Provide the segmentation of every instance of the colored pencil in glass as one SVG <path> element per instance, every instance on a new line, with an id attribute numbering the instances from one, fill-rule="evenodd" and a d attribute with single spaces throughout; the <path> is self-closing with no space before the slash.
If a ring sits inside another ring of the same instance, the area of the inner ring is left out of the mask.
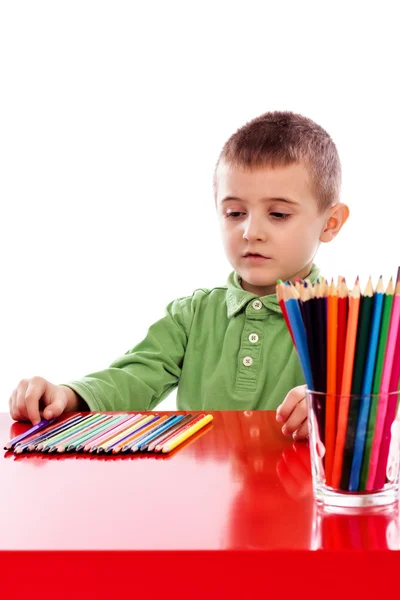
<path id="1" fill-rule="evenodd" d="M 30 436 L 23 441 L 17 444 L 14 448 L 14 452 L 20 453 L 33 450 L 36 444 L 45 439 L 56 433 L 68 428 L 74 423 L 78 422 L 82 417 L 81 415 L 75 415 L 61 422 L 59 421 L 54 423 L 50 426 L 42 433 L 36 433 Z"/>
<path id="2" fill-rule="evenodd" d="M 329 292 L 328 303 L 327 328 L 327 382 L 325 444 L 326 451 L 325 458 L 325 472 L 327 485 L 331 485 L 332 474 L 336 432 L 336 397 L 335 399 L 336 390 L 337 352 L 338 322 L 338 300 L 337 289 L 332 279 L 332 281 Z"/>
<path id="3" fill-rule="evenodd" d="M 388 404 L 382 440 L 381 445 L 377 471 L 375 482 L 375 487 L 379 489 L 384 486 L 386 478 L 387 465 L 389 454 L 391 439 L 391 433 L 392 425 L 396 417 L 396 413 L 398 406 L 399 395 L 398 391 L 400 378 L 400 335 L 398 335 L 391 377 L 390 392 L 397 392 L 388 396 Z"/>
<path id="4" fill-rule="evenodd" d="M 361 474 L 359 488 L 362 492 L 366 490 L 372 446 L 376 420 L 379 398 L 379 394 L 381 383 L 386 349 L 389 331 L 394 295 L 394 288 L 392 279 L 391 278 L 385 292 L 383 303 L 383 307 L 376 363 L 374 371 L 374 378 L 373 382 L 371 404 L 369 413 L 364 452 L 361 470 Z"/>
<path id="5" fill-rule="evenodd" d="M 336 391 L 337 395 L 340 395 L 343 376 L 344 358 L 345 354 L 348 310 L 349 292 L 346 283 L 345 278 L 341 278 L 341 280 L 338 284 L 338 322 L 337 345 L 337 368 Z M 336 422 L 337 420 L 339 407 L 337 403 L 336 410 Z"/>
<path id="6" fill-rule="evenodd" d="M 387 344 L 383 369 L 381 387 L 375 427 L 370 459 L 370 465 L 366 489 L 369 491 L 374 489 L 380 451 L 385 421 L 388 402 L 388 393 L 390 389 L 390 383 L 399 328 L 400 314 L 400 281 L 396 285 Z"/>
<path id="7" fill-rule="evenodd" d="M 125 430 L 131 425 L 141 419 L 143 415 L 139 413 L 132 415 L 128 416 L 126 420 L 119 424 L 114 428 L 112 430 L 100 435 L 85 445 L 83 450 L 86 452 L 90 452 L 92 453 L 96 451 L 98 447 L 107 442 L 120 433 Z"/>
<path id="8" fill-rule="evenodd" d="M 74 449 L 76 452 L 80 452 L 84 450 L 85 446 L 88 444 L 93 443 L 101 437 L 115 431 L 118 426 L 125 424 L 126 420 L 129 419 L 129 415 L 125 414 L 114 415 L 114 419 L 108 422 L 107 426 L 104 431 L 99 431 L 88 439 L 84 441 L 77 443 Z"/>
<path id="9" fill-rule="evenodd" d="M 365 443 L 371 400 L 371 396 L 373 385 L 374 373 L 379 341 L 379 336 L 381 327 L 384 296 L 384 291 L 382 277 L 380 277 L 374 296 L 371 332 L 369 339 L 365 374 L 362 387 L 362 394 L 356 433 L 353 458 L 350 477 L 349 490 L 354 492 L 359 490 L 362 461 L 364 453 Z"/>
<path id="10" fill-rule="evenodd" d="M 110 451 L 114 454 L 121 452 L 122 448 L 128 443 L 135 440 L 140 437 L 145 433 L 151 430 L 154 426 L 156 421 L 159 421 L 163 418 L 159 415 L 155 417 L 145 425 L 141 427 L 133 433 L 127 436 L 127 438 L 122 440 L 118 443 L 113 445 Z"/>
<path id="11" fill-rule="evenodd" d="M 36 445 L 35 450 L 38 451 L 46 451 L 50 446 L 67 437 L 73 432 L 80 431 L 90 423 L 97 421 L 101 415 L 98 413 L 94 413 L 89 415 L 82 423 L 82 421 L 62 432 L 54 435 L 40 443 Z"/>
<path id="12" fill-rule="evenodd" d="M 133 445 L 130 446 L 130 451 L 133 452 L 139 451 L 142 452 L 146 450 L 150 442 L 157 437 L 163 432 L 170 431 L 174 424 L 181 421 L 183 419 L 183 415 L 171 415 L 167 420 L 167 421 L 147 436 L 139 442 L 138 441 Z"/>
<path id="13" fill-rule="evenodd" d="M 306 383 L 309 389 L 313 390 L 313 381 L 306 333 L 298 302 L 298 293 L 293 286 L 285 286 L 284 291 L 284 296 L 285 304 L 295 340 L 295 344 L 299 357 Z"/>
<path id="14" fill-rule="evenodd" d="M 119 422 L 121 417 L 119 416 L 107 415 L 105 419 L 93 426 L 88 428 L 88 430 L 80 433 L 73 437 L 73 439 L 67 440 L 58 445 L 56 449 L 58 453 L 69 452 L 76 452 L 79 445 L 84 444 L 91 439 L 96 436 L 100 433 L 105 433 L 116 421 Z"/>
<path id="15" fill-rule="evenodd" d="M 171 440 L 164 445 L 162 449 L 162 453 L 166 453 L 170 452 L 189 438 L 202 428 L 204 427 L 213 420 L 213 415 L 209 414 L 204 416 L 201 420 L 194 424 L 181 434 L 176 436 Z"/>
<path id="16" fill-rule="evenodd" d="M 164 441 L 178 430 L 183 427 L 189 422 L 194 420 L 195 415 L 186 415 L 180 422 L 171 427 L 171 429 L 161 434 L 152 440 L 149 444 L 147 448 L 148 452 L 152 452 L 158 444 Z"/>
<path id="17" fill-rule="evenodd" d="M 358 321 L 356 348 L 354 362 L 354 367 L 351 392 L 352 396 L 349 403 L 345 444 L 343 452 L 343 459 L 341 481 L 340 488 L 344 490 L 349 488 L 350 477 L 352 462 L 354 451 L 354 445 L 360 406 L 360 399 L 365 372 L 369 339 L 371 330 L 371 324 L 374 296 L 374 292 L 371 277 L 370 277 L 363 295 L 360 299 L 359 322 Z"/>
<path id="18" fill-rule="evenodd" d="M 300 305 L 302 309 L 302 314 L 307 340 L 309 358 L 312 375 L 317 371 L 316 351 L 317 351 L 314 338 L 314 326 L 312 308 L 312 304 L 314 301 L 312 294 L 312 288 L 305 280 L 300 296 Z"/>
<path id="19" fill-rule="evenodd" d="M 315 331 L 317 335 L 316 343 L 318 350 L 317 357 L 318 363 L 318 367 L 317 371 L 314 375 L 314 382 L 316 387 L 315 391 L 326 393 L 326 311 L 327 300 L 324 295 L 325 282 L 323 281 L 317 283 L 317 295 L 314 301 L 314 323 L 316 324 Z M 325 413 L 325 407 L 323 402 L 322 405 L 323 413 Z M 323 422 L 325 422 L 325 415 L 323 414 Z"/>
<path id="20" fill-rule="evenodd" d="M 140 444 L 142 440 L 146 439 L 146 437 L 159 430 L 159 428 L 169 419 L 165 414 L 158 419 L 156 423 L 152 424 L 146 431 L 146 429 L 122 446 L 121 451 L 123 453 L 130 451 L 133 446 L 136 446 L 136 444 Z"/>
<path id="21" fill-rule="evenodd" d="M 111 452 L 113 447 L 121 441 L 128 439 L 130 435 L 142 428 L 149 423 L 157 419 L 157 415 L 145 415 L 130 425 L 126 429 L 112 437 L 112 438 L 98 446 L 97 451 L 99 454 L 103 452 L 107 453 Z"/>
<path id="22" fill-rule="evenodd" d="M 12 449 L 18 443 L 35 433 L 43 429 L 49 425 L 55 422 L 56 420 L 55 418 L 48 420 L 43 420 L 39 423 L 35 425 L 28 430 L 12 439 L 5 445 L 4 450 L 8 450 Z"/>
<path id="23" fill-rule="evenodd" d="M 332 487 L 339 488 L 340 484 L 343 460 L 343 454 L 345 443 L 347 427 L 347 422 L 350 399 L 356 343 L 358 321 L 360 300 L 360 286 L 359 288 L 358 278 L 356 284 L 350 295 L 349 302 L 349 313 L 347 326 L 345 356 L 343 373 L 343 377 L 339 402 L 338 422 L 335 449 L 334 461 L 332 475 Z"/>
<path id="24" fill-rule="evenodd" d="M 295 346 L 295 342 L 292 331 L 285 304 L 283 297 L 283 293 L 284 285 L 281 279 L 277 281 L 278 284 L 276 288 L 277 298 L 282 313 L 287 327 L 289 331 L 294 347 Z"/>

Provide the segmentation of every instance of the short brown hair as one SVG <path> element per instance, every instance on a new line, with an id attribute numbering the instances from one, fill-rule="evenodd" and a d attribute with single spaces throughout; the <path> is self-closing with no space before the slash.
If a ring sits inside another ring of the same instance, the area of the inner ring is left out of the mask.
<path id="1" fill-rule="evenodd" d="M 265 167 L 286 166 L 301 162 L 309 169 L 315 193 L 319 202 L 319 209 L 323 210 L 339 202 L 341 183 L 341 165 L 336 146 L 327 132 L 320 126 L 310 119 L 296 113 L 275 111 L 266 113 L 250 121 L 236 131 L 225 144 L 218 159 L 215 169 L 213 182 L 215 198 L 217 190 L 217 172 L 218 166 L 222 160 L 232 166 L 252 169 Z"/>

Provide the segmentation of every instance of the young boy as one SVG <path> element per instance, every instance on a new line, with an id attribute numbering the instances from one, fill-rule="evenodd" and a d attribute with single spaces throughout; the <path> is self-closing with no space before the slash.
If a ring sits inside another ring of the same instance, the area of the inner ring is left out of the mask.
<path id="1" fill-rule="evenodd" d="M 225 251 L 234 271 L 228 276 L 227 285 L 211 289 L 197 289 L 191 296 L 176 299 L 167 306 L 165 316 L 150 327 L 145 339 L 105 369 L 64 385 L 54 385 L 40 377 L 21 381 L 10 397 L 10 414 L 16 420 L 28 419 L 34 424 L 40 420 L 40 409 L 44 418 L 58 416 L 64 411 L 84 410 L 99 411 L 150 411 L 178 385 L 177 404 L 179 410 L 234 410 L 277 409 L 277 420 L 283 425 L 282 432 L 298 441 L 307 437 L 308 429 L 304 396 L 304 380 L 297 354 L 286 327 L 275 293 L 276 280 L 293 281 L 297 278 L 308 278 L 315 283 L 320 273 L 312 261 L 321 242 L 331 242 L 348 218 L 349 208 L 340 202 L 341 168 L 336 147 L 327 133 L 310 119 L 288 112 L 271 112 L 256 118 L 239 129 L 226 143 L 217 162 L 214 177 L 215 203 Z"/>

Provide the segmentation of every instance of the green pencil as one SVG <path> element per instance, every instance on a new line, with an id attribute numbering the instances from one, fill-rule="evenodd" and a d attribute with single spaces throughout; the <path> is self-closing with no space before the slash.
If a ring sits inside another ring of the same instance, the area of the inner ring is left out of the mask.
<path id="1" fill-rule="evenodd" d="M 394 289 L 392 277 L 385 293 L 381 327 L 373 385 L 372 394 L 375 395 L 379 394 L 384 363 L 385 354 L 387 342 L 394 295 Z M 374 432 L 378 403 L 378 398 L 376 396 L 371 399 L 371 404 L 366 436 L 364 454 L 360 479 L 359 491 L 365 491 L 368 475 L 370 457 Z"/>

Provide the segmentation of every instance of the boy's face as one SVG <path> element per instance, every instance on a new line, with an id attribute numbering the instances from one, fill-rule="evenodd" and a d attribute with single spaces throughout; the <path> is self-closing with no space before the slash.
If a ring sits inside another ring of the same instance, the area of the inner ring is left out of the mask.
<path id="1" fill-rule="evenodd" d="M 221 161 L 217 173 L 217 196 L 216 203 L 223 243 L 228 260 L 241 277 L 243 288 L 260 296 L 275 293 L 276 279 L 293 280 L 297 277 L 304 278 L 308 276 L 323 233 L 331 213 L 331 209 L 320 213 L 312 188 L 308 171 L 301 163 L 283 167 L 264 167 L 252 171 L 230 166 Z M 249 253 L 262 255 L 257 257 L 247 255 Z"/>

